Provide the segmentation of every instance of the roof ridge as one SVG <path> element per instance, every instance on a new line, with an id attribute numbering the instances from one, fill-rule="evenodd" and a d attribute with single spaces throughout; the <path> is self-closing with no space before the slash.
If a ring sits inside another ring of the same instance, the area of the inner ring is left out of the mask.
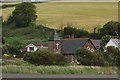
<path id="1" fill-rule="evenodd" d="M 90 39 L 88 38 L 65 38 L 61 40 L 75 40 L 86 39 Z"/>

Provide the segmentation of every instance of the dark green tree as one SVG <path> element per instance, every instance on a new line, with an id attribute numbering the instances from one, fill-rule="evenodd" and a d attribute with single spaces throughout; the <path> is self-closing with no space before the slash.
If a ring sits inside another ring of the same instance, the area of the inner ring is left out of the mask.
<path id="1" fill-rule="evenodd" d="M 112 46 L 108 46 L 110 47 L 107 47 L 106 52 L 104 54 L 105 59 L 109 64 L 109 66 L 120 66 L 119 62 L 120 60 L 119 61 L 120 56 L 120 52 L 119 49 Z"/>
<path id="2" fill-rule="evenodd" d="M 103 62 L 102 55 L 97 52 L 91 52 L 85 48 L 79 48 L 78 50 L 77 48 L 76 54 L 75 52 L 77 60 L 79 63 L 79 64 L 83 65 L 92 66 L 99 66 L 103 65 L 103 64 L 102 60 Z"/>
<path id="3" fill-rule="evenodd" d="M 111 21 L 107 23 L 106 23 L 100 31 L 101 36 L 110 35 L 116 36 L 120 36 L 120 23 L 115 21 Z"/>
<path id="4" fill-rule="evenodd" d="M 89 33 L 89 32 L 82 29 L 77 29 L 69 25 L 68 26 L 64 28 L 64 35 L 62 36 L 66 37 L 70 37 L 74 35 L 74 37 L 78 38 L 79 37 L 88 37 Z"/>
<path id="5" fill-rule="evenodd" d="M 101 49 L 103 50 L 105 46 L 111 38 L 112 38 L 114 37 L 110 35 L 107 35 L 103 36 L 101 40 L 102 40 L 101 43 Z"/>
<path id="6" fill-rule="evenodd" d="M 26 27 L 30 25 L 30 23 L 35 21 L 37 17 L 35 9 L 36 9 L 35 5 L 31 4 L 33 3 L 28 2 L 25 2 L 18 4 L 15 9 L 12 13 L 13 14 L 9 17 L 11 18 L 8 18 L 8 20 L 10 23 L 12 19 L 12 22 L 14 22 L 17 28 L 18 27 Z"/>

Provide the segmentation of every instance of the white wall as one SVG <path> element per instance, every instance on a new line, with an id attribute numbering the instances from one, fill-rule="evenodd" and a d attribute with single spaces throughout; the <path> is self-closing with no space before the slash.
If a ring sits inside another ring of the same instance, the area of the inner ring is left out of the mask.
<path id="1" fill-rule="evenodd" d="M 38 48 L 32 44 L 28 44 L 30 45 L 26 46 L 27 48 L 27 52 L 32 52 L 38 51 L 37 50 Z M 34 47 L 34 50 L 32 51 L 30 49 L 30 47 Z"/>
<path id="2" fill-rule="evenodd" d="M 111 40 L 105 45 L 105 49 L 106 48 L 109 46 L 119 47 Z"/>

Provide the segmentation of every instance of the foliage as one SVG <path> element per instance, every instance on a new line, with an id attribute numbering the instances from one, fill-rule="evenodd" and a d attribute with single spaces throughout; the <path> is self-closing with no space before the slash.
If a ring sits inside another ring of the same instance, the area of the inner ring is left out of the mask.
<path id="1" fill-rule="evenodd" d="M 26 27 L 30 25 L 30 23 L 35 21 L 37 17 L 35 9 L 36 7 L 31 3 L 27 2 L 23 2 L 23 3 L 18 4 L 15 9 L 12 13 L 12 15 L 10 15 L 8 19 L 8 23 L 15 22 L 16 27 Z"/>
<path id="2" fill-rule="evenodd" d="M 67 60 L 63 55 L 59 54 L 53 54 L 53 64 L 56 65 L 63 65 L 67 64 Z"/>
<path id="3" fill-rule="evenodd" d="M 12 58 L 13 58 L 13 55 L 9 54 L 3 54 L 2 58 L 6 59 L 5 58 L 7 59 Z"/>
<path id="4" fill-rule="evenodd" d="M 102 60 L 101 62 L 102 58 L 101 59 L 100 54 L 96 52 L 91 52 L 85 48 L 79 48 L 78 50 L 77 48 L 76 54 L 75 52 L 78 62 L 82 65 L 93 66 L 97 65 L 95 66 L 103 65 Z"/>
<path id="5" fill-rule="evenodd" d="M 64 58 L 65 57 L 60 54 L 54 54 L 47 50 L 40 50 L 36 52 L 32 52 L 26 53 L 23 59 L 26 61 L 30 62 L 31 64 L 40 65 L 63 65 L 67 63 L 66 59 Z"/>
<path id="6" fill-rule="evenodd" d="M 105 54 L 104 52 L 104 56 L 105 60 L 109 63 L 109 66 L 119 66 L 119 63 L 120 53 L 119 49 L 112 46 L 108 46 L 110 47 L 107 47 Z"/>
<path id="7" fill-rule="evenodd" d="M 107 23 L 106 23 L 100 31 L 101 36 L 110 35 L 116 36 L 120 36 L 120 31 L 119 33 L 120 29 L 120 23 L 115 21 L 111 21 Z"/>
<path id="8" fill-rule="evenodd" d="M 101 37 L 100 33 L 90 33 L 89 38 L 94 39 L 101 39 Z"/>
<path id="9" fill-rule="evenodd" d="M 110 35 L 106 35 L 104 36 L 103 36 L 101 40 L 101 45 L 100 43 L 101 47 L 101 50 L 103 50 L 105 46 L 111 38 L 112 38 L 114 37 Z"/>
<path id="10" fill-rule="evenodd" d="M 74 28 L 70 25 L 68 25 L 68 26 L 64 28 L 64 37 L 72 37 L 73 36 L 77 38 L 80 37 L 87 37 L 89 33 L 87 33 L 89 32 L 82 29 L 78 29 Z"/>
<path id="11" fill-rule="evenodd" d="M 14 45 L 18 45 L 18 44 L 22 46 L 24 46 L 30 43 L 42 43 L 45 42 L 43 43 L 47 42 L 49 37 L 53 31 L 54 30 L 43 25 L 38 25 L 35 27 L 31 26 L 33 27 L 16 28 L 12 28 L 12 26 L 8 25 L 10 26 L 3 26 L 3 34 L 5 41 L 6 44 Z"/>
<path id="12" fill-rule="evenodd" d="M 2 9 L 7 8 L 13 7 L 17 5 L 18 4 L 3 4 L 2 7 Z"/>
<path id="13" fill-rule="evenodd" d="M 13 54 L 11 55 L 19 53 L 20 51 L 21 46 L 15 46 L 7 45 L 3 45 L 2 49 L 2 53 L 5 54 Z"/>

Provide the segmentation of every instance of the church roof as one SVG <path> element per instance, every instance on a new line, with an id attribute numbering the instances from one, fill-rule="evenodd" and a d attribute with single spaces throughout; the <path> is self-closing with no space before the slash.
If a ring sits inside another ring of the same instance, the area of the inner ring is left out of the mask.
<path id="1" fill-rule="evenodd" d="M 65 54 L 74 54 L 77 49 L 84 46 L 84 44 L 89 40 L 86 38 L 81 39 L 83 38 L 79 39 L 81 38 L 77 39 L 63 39 L 62 42 L 62 53 Z"/>
<path id="2" fill-rule="evenodd" d="M 101 40 L 90 39 L 93 44 L 97 50 L 97 48 L 101 48 L 100 47 Z"/>
<path id="3" fill-rule="evenodd" d="M 49 40 L 50 41 L 60 40 L 60 38 L 57 32 L 55 30 L 50 37 Z"/>

